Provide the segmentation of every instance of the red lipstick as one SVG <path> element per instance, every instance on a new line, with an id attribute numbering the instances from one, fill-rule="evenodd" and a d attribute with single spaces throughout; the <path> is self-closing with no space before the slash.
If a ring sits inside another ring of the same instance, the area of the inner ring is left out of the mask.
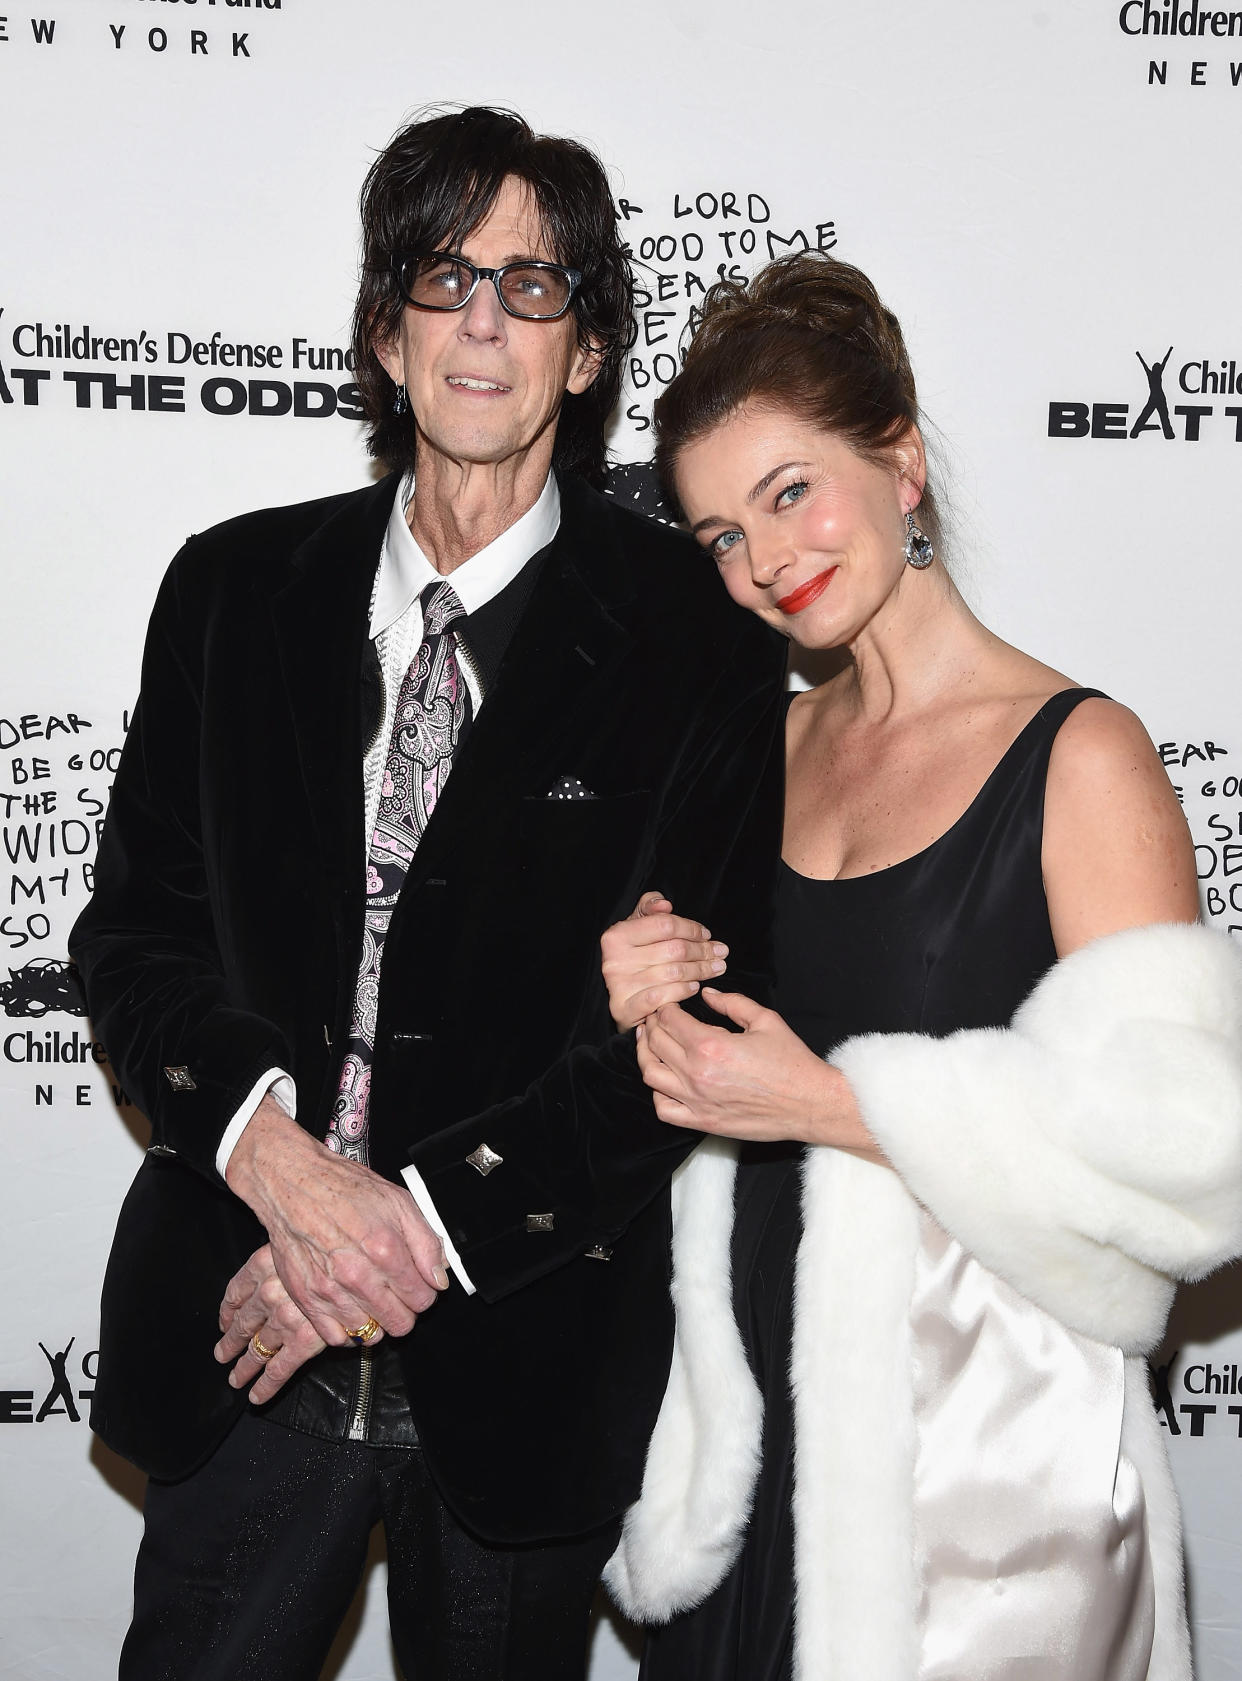
<path id="1" fill-rule="evenodd" d="M 779 610 L 788 615 L 793 615 L 802 611 L 820 597 L 829 584 L 837 568 L 834 566 L 817 575 L 784 597 L 777 599 L 776 604 Z"/>

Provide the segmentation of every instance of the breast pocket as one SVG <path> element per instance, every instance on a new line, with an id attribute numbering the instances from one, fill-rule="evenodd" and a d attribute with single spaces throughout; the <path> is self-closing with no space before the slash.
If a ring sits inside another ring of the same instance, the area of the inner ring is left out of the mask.
<path id="1" fill-rule="evenodd" d="M 523 801 L 520 826 L 519 879 L 523 890 L 560 906 L 579 927 L 583 918 L 600 932 L 615 915 L 631 907 L 623 901 L 641 875 L 651 797 L 647 790 L 622 794 L 584 798 L 528 798 Z"/>

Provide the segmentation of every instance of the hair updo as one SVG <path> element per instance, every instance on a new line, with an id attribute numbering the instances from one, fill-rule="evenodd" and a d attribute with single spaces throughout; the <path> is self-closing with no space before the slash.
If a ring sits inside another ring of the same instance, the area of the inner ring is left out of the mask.
<path id="1" fill-rule="evenodd" d="M 654 404 L 655 464 L 666 489 L 675 499 L 674 470 L 680 452 L 751 402 L 766 402 L 844 440 L 862 458 L 878 464 L 919 417 L 916 388 L 899 322 L 861 271 L 824 253 L 787 254 L 769 264 L 748 284 L 723 280 L 708 290 L 682 369 Z M 931 482 L 924 487 L 918 511 L 919 525 L 938 547 L 943 533 Z"/>

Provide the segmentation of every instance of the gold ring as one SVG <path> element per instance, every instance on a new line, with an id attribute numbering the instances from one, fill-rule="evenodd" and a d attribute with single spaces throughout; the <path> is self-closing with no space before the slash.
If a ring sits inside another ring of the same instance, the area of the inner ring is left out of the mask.
<path id="1" fill-rule="evenodd" d="M 359 1347 L 367 1345 L 381 1329 L 379 1323 L 374 1317 L 370 1317 L 362 1326 L 355 1330 L 343 1327 L 346 1335 L 353 1344 Z"/>
<path id="2" fill-rule="evenodd" d="M 267 1348 L 261 1340 L 257 1330 L 251 1340 L 251 1348 L 254 1354 L 263 1361 L 271 1360 L 280 1350 Z"/>

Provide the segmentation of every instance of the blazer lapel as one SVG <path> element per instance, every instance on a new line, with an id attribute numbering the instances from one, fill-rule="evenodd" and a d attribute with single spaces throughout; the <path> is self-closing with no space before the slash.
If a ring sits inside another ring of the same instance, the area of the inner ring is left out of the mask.
<path id="1" fill-rule="evenodd" d="M 272 598 L 271 609 L 281 672 L 295 728 L 300 770 L 326 875 L 333 886 L 360 891 L 363 842 L 361 679 L 371 591 L 395 491 L 394 475 L 350 498 L 293 553 L 290 582 Z"/>
<path id="2" fill-rule="evenodd" d="M 487 820 L 488 807 L 500 796 L 546 786 L 573 767 L 562 761 L 584 707 L 590 707 L 592 693 L 607 691 L 616 662 L 633 640 L 614 612 L 632 597 L 632 580 L 603 501 L 579 480 L 562 480 L 562 522 L 545 558 L 540 578 L 512 638 L 499 672 L 442 793 L 416 855 L 412 872 L 422 875 L 434 866 L 460 825 Z"/>

